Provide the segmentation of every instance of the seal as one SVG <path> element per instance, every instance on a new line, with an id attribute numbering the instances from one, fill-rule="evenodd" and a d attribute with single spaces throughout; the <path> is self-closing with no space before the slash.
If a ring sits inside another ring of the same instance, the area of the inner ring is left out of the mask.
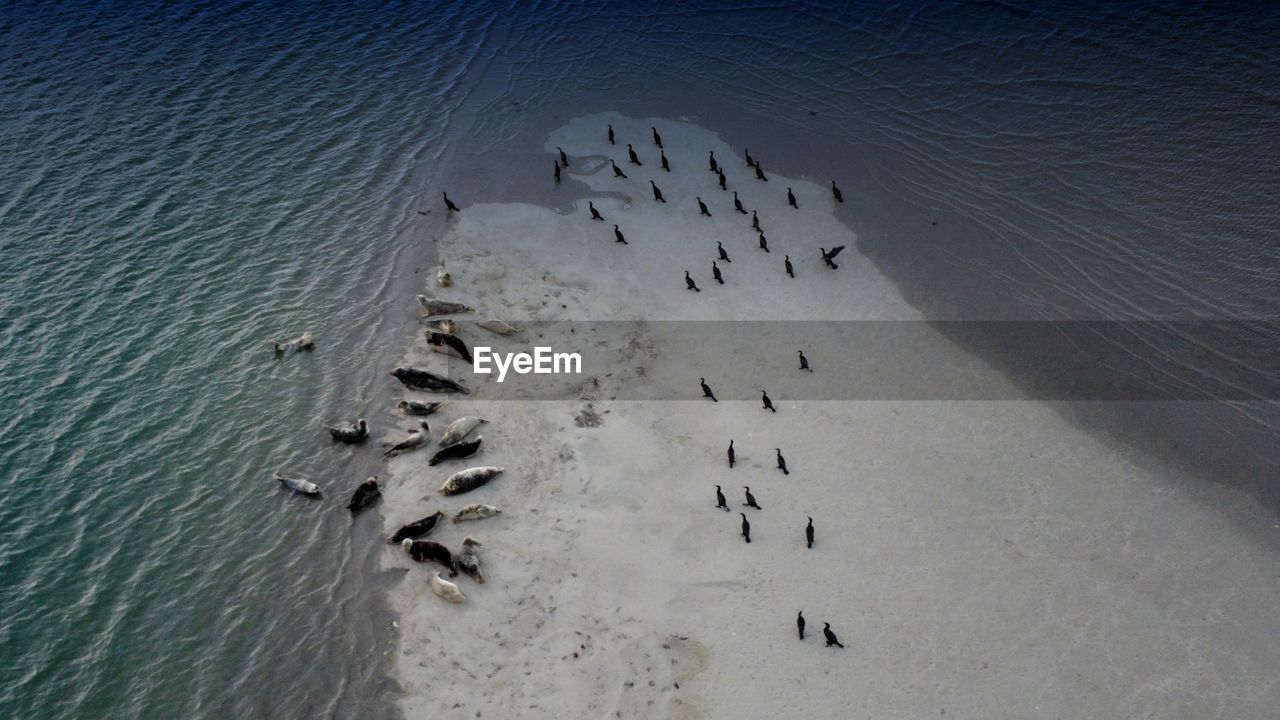
<path id="1" fill-rule="evenodd" d="M 367 424 L 363 418 L 359 418 L 355 423 L 343 426 L 324 426 L 334 441 L 351 444 L 363 442 L 369 435 Z"/>
<path id="2" fill-rule="evenodd" d="M 465 416 L 452 422 L 446 429 L 440 439 L 440 446 L 448 446 L 459 442 L 464 439 L 473 431 L 482 424 L 488 422 L 485 419 L 474 416 Z"/>
<path id="3" fill-rule="evenodd" d="M 430 320 L 425 323 L 425 328 L 432 331 L 441 332 L 459 336 L 460 328 L 457 323 L 450 319 L 443 319 L 441 320 Z"/>
<path id="4" fill-rule="evenodd" d="M 423 309 L 426 317 L 454 314 L 472 311 L 472 308 L 462 303 L 441 300 L 420 294 L 415 297 Z"/>
<path id="5" fill-rule="evenodd" d="M 492 319 L 488 320 L 477 321 L 476 324 L 481 328 L 500 335 L 511 335 L 518 331 L 517 328 L 501 320 Z"/>
<path id="6" fill-rule="evenodd" d="M 465 597 L 456 584 L 442 578 L 439 572 L 435 572 L 430 581 L 430 585 L 434 594 L 452 603 L 460 603 L 464 601 Z"/>
<path id="7" fill-rule="evenodd" d="M 477 453 L 484 440 L 483 436 L 479 436 L 473 441 L 465 441 L 456 443 L 443 447 L 432 456 L 429 461 L 429 466 L 434 466 L 445 460 L 467 458 Z"/>
<path id="8" fill-rule="evenodd" d="M 447 404 L 447 401 L 429 402 L 421 402 L 409 400 L 402 400 L 397 403 L 397 407 L 409 415 L 426 416 L 433 414 Z"/>
<path id="9" fill-rule="evenodd" d="M 453 334 L 431 330 L 426 330 L 426 339 L 432 350 L 444 354 L 451 354 L 461 358 L 469 363 L 473 361 L 471 353 L 462 339 Z"/>
<path id="10" fill-rule="evenodd" d="M 384 458 L 391 458 L 420 448 L 426 445 L 429 441 L 429 426 L 427 422 L 424 421 L 420 422 L 421 429 L 410 431 L 410 434 L 403 440 L 397 443 L 392 444 L 384 451 Z"/>
<path id="11" fill-rule="evenodd" d="M 476 548 L 481 547 L 482 543 L 469 536 L 463 539 L 462 548 L 455 557 L 455 563 L 457 568 L 481 584 L 486 583 L 480 564 Z"/>
<path id="12" fill-rule="evenodd" d="M 351 499 L 348 505 L 348 509 L 354 513 L 366 508 L 378 501 L 381 497 L 381 493 L 377 483 L 377 478 L 374 476 L 367 479 L 359 485 L 353 494 Z"/>
<path id="13" fill-rule="evenodd" d="M 501 509 L 492 505 L 478 504 L 470 504 L 465 506 L 454 515 L 453 520 L 454 523 L 482 519 L 495 516 L 502 513 Z"/>
<path id="14" fill-rule="evenodd" d="M 404 539 L 401 544 L 407 554 L 416 562 L 426 562 L 431 561 L 436 562 L 450 569 L 450 577 L 456 576 L 457 572 L 454 566 L 452 554 L 447 547 L 433 541 Z"/>
<path id="15" fill-rule="evenodd" d="M 439 491 L 444 495 L 454 495 L 466 493 L 482 486 L 505 470 L 505 468 L 496 466 L 480 466 L 461 471 L 450 476 L 442 485 Z"/>
<path id="16" fill-rule="evenodd" d="M 386 541 L 390 544 L 402 543 L 405 539 L 421 537 L 430 534 L 445 515 L 439 511 L 429 516 L 407 524 L 403 526 Z"/>
<path id="17" fill-rule="evenodd" d="M 453 281 L 451 274 L 447 270 L 444 261 L 434 268 L 436 279 L 438 284 L 443 287 L 448 287 L 452 285 Z"/>
<path id="18" fill-rule="evenodd" d="M 277 472 L 273 472 L 272 478 L 295 492 L 311 497 L 321 497 L 321 491 L 318 485 L 305 479 L 286 477 Z"/>
<path id="19" fill-rule="evenodd" d="M 450 379 L 425 370 L 408 367 L 397 367 L 390 374 L 400 380 L 404 385 L 413 389 L 434 392 L 470 394 L 468 390 L 460 384 Z"/>
<path id="20" fill-rule="evenodd" d="M 306 331 L 297 337 L 283 342 L 272 341 L 272 346 L 277 357 L 305 350 L 309 351 L 314 349 L 314 336 L 310 331 Z"/>

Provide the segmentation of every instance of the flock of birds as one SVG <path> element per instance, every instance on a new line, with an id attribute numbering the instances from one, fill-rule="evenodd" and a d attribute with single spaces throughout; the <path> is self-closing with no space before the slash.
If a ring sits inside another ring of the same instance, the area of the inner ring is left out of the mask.
<path id="1" fill-rule="evenodd" d="M 436 541 L 423 539 L 438 528 L 445 515 L 439 511 L 402 526 L 386 542 L 400 546 L 416 562 L 433 562 L 444 566 L 451 578 L 463 572 L 482 585 L 486 581 L 478 554 L 481 542 L 470 536 L 464 537 L 457 552 Z M 429 466 L 472 457 L 480 451 L 484 443 L 484 436 L 469 437 L 488 420 L 473 416 L 463 416 L 451 422 L 439 438 L 438 448 L 428 461 Z M 437 393 L 468 393 L 467 389 L 455 381 L 429 371 L 402 366 L 390 372 L 408 388 Z M 439 489 L 442 495 L 459 495 L 480 487 L 504 471 L 500 466 L 477 466 L 450 474 Z M 399 441 L 384 442 L 383 458 L 388 459 L 423 449 L 431 443 L 430 428 L 428 421 L 422 420 Z M 370 430 L 366 419 L 359 418 L 349 424 L 323 426 L 335 444 L 362 445 L 370 438 Z M 432 322 L 428 333 L 442 352 L 462 355 L 458 348 L 465 352 L 465 343 L 456 335 L 457 325 L 450 321 Z M 377 478 L 373 476 L 359 483 L 346 506 L 353 514 L 376 504 L 382 497 Z M 318 498 L 323 495 L 321 488 L 310 480 L 275 472 L 272 477 L 286 488 L 309 497 Z M 446 579 L 437 570 L 430 579 L 430 587 L 435 594 L 451 602 L 463 602 L 466 598 L 456 583 Z M 501 508 L 484 504 L 468 504 L 458 510 L 452 518 L 455 523 L 492 517 L 502 513 Z M 402 400 L 396 406 L 409 416 L 431 416 L 446 406 L 448 401 L 428 401 Z M 308 332 L 292 340 L 271 343 L 278 357 L 315 348 L 314 337 Z M 420 300 L 429 312 L 444 310 L 459 312 L 471 309 L 462 304 L 432 301 L 421 295 Z"/>

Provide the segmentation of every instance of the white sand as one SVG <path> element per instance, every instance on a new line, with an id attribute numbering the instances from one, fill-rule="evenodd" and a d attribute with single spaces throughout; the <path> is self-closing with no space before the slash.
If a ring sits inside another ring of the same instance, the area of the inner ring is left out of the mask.
<path id="1" fill-rule="evenodd" d="M 428 469 L 431 448 L 393 460 L 383 508 L 389 532 L 407 520 L 477 501 L 500 505 L 503 516 L 439 528 L 431 538 L 457 549 L 466 534 L 479 538 L 488 584 L 457 579 L 468 601 L 452 606 L 429 593 L 430 571 L 389 546 L 385 562 L 408 572 L 391 597 L 401 621 L 395 663 L 407 717 L 721 718 L 1116 717 L 1139 718 L 1273 717 L 1277 703 L 1276 538 L 1239 529 L 1262 512 L 1221 489 L 1192 493 L 1172 469 L 1157 474 L 1070 425 L 1047 405 L 1030 402 L 795 402 L 790 396 L 817 396 L 798 383 L 822 383 L 822 354 L 810 353 L 819 373 L 799 374 L 791 347 L 761 369 L 780 412 L 769 415 L 754 401 L 712 403 L 697 399 L 699 375 L 728 393 L 732 379 L 718 384 L 717 347 L 690 357 L 671 357 L 654 337 L 639 329 L 632 338 L 603 338 L 632 362 L 563 382 L 578 389 L 561 402 L 485 401 L 486 381 L 431 420 L 435 438 L 449 420 L 464 414 L 487 416 L 485 451 L 471 460 Z M 917 319 L 917 315 L 854 249 L 851 231 L 834 219 L 827 187 L 773 174 L 765 184 L 751 178 L 743 160 L 709 131 L 669 120 L 634 120 L 610 114 L 577 119 L 547 139 L 571 153 L 570 175 L 591 187 L 606 223 L 590 222 L 585 203 L 571 216 L 520 204 L 466 207 L 439 245 L 457 284 L 433 294 L 472 303 L 485 315 L 520 322 L 563 319 Z M 713 148 L 747 207 L 758 209 L 773 252 L 766 255 L 707 169 L 706 151 Z M 661 377 L 688 382 L 689 402 L 610 402 L 622 386 Z M 436 490 L 448 473 L 479 463 L 504 465 L 507 473 L 471 494 L 445 499 Z M 459 315 L 467 342 L 529 348 L 534 338 L 490 336 Z M 750 485 L 764 510 L 751 512 L 753 543 L 738 536 L 742 485 Z M 721 288 L 709 278 L 717 238 L 734 257 Z M 822 268 L 816 247 L 846 244 L 838 273 Z M 661 172 L 648 126 L 658 125 L 675 172 Z M 419 340 L 405 360 L 417 366 L 441 366 Z M 964 371 L 1001 381 L 974 359 L 952 350 Z M 847 649 L 823 648 L 822 622 L 831 622 Z M 786 478 L 774 469 L 773 447 L 783 447 L 793 473 Z M 722 484 L 736 513 L 713 509 L 716 483 Z M 818 546 L 804 549 L 805 516 L 816 520 Z M 811 637 L 797 641 L 793 616 L 803 608 Z M 647 163 L 640 169 L 625 163 L 628 139 Z M 615 181 L 604 156 L 617 159 L 631 179 Z M 782 276 L 782 253 L 790 252 L 800 279 Z M 581 427 L 574 420 L 589 405 L 602 423 Z M 729 471 L 724 452 L 732 436 L 740 465 Z M 603 126 L 611 120 L 623 145 L 608 147 Z M 713 220 L 697 216 L 695 193 L 712 207 Z M 649 178 L 656 178 L 669 204 L 652 201 Z M 693 271 L 703 293 L 685 291 L 685 268 Z M 800 198 L 799 212 L 784 206 L 788 184 Z M 612 223 L 619 222 L 631 245 L 613 243 Z"/>

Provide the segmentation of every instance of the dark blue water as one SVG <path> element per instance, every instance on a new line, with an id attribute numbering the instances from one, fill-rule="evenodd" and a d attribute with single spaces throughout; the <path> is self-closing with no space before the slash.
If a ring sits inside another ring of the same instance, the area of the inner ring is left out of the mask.
<path id="1" fill-rule="evenodd" d="M 384 423 L 392 391 L 385 375 L 414 323 L 412 297 L 439 226 L 438 189 L 464 200 L 560 202 L 546 176 L 541 138 L 571 117 L 600 110 L 693 118 L 784 173 L 840 180 L 861 247 L 933 318 L 1280 319 L 1278 17 L 1277 5 L 916 3 L 832 9 L 813 4 L 740 8 L 730 3 L 633 4 L 7 3 L 0 6 L 0 408 L 0 717 L 386 716 L 396 694 L 382 677 L 387 622 L 376 567 L 377 517 L 350 518 L 336 500 L 377 467 L 357 452 L 329 447 L 317 423 L 361 414 Z M 1210 407 L 1203 428 L 1155 405 L 1077 408 L 1080 421 L 1165 458 L 1192 458 L 1204 474 L 1265 492 L 1276 471 L 1275 404 L 1262 401 Z M 310 504 L 280 493 L 268 479 L 276 467 L 311 476 L 330 490 L 331 501 Z M 308 328 L 317 334 L 317 352 L 276 362 L 265 342 Z M 1271 324 L 1253 348 L 1276 348 Z"/>

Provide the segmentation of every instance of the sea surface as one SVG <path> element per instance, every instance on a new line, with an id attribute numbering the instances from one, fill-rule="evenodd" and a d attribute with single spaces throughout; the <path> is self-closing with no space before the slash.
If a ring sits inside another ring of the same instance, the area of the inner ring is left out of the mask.
<path id="1" fill-rule="evenodd" d="M 601 110 L 686 119 L 716 130 L 778 172 L 840 182 L 861 249 L 930 317 L 942 320 L 1063 319 L 1251 321 L 1221 346 L 1263 389 L 1214 403 L 1077 403 L 1063 409 L 1081 423 L 1207 481 L 1237 487 L 1276 512 L 1279 441 L 1274 388 L 1280 302 L 1280 6 L 1273 3 L 870 3 L 835 9 L 822 4 L 638 3 L 11 2 L 0 4 L 0 562 L 0 717 L 396 717 L 383 651 L 392 636 L 376 511 L 353 518 L 342 506 L 357 482 L 380 471 L 374 450 L 332 446 L 319 424 L 368 417 L 376 435 L 394 429 L 392 367 L 416 324 L 413 302 L 442 226 L 441 188 L 461 204 L 522 201 L 565 207 L 582 187 L 552 185 L 543 137 L 570 118 Z M 320 502 L 287 494 L 269 479 L 274 469 L 311 477 L 328 492 Z M 267 343 L 308 329 L 317 335 L 316 351 L 276 360 Z M 960 333 L 957 343 L 981 355 L 982 343 Z"/>

